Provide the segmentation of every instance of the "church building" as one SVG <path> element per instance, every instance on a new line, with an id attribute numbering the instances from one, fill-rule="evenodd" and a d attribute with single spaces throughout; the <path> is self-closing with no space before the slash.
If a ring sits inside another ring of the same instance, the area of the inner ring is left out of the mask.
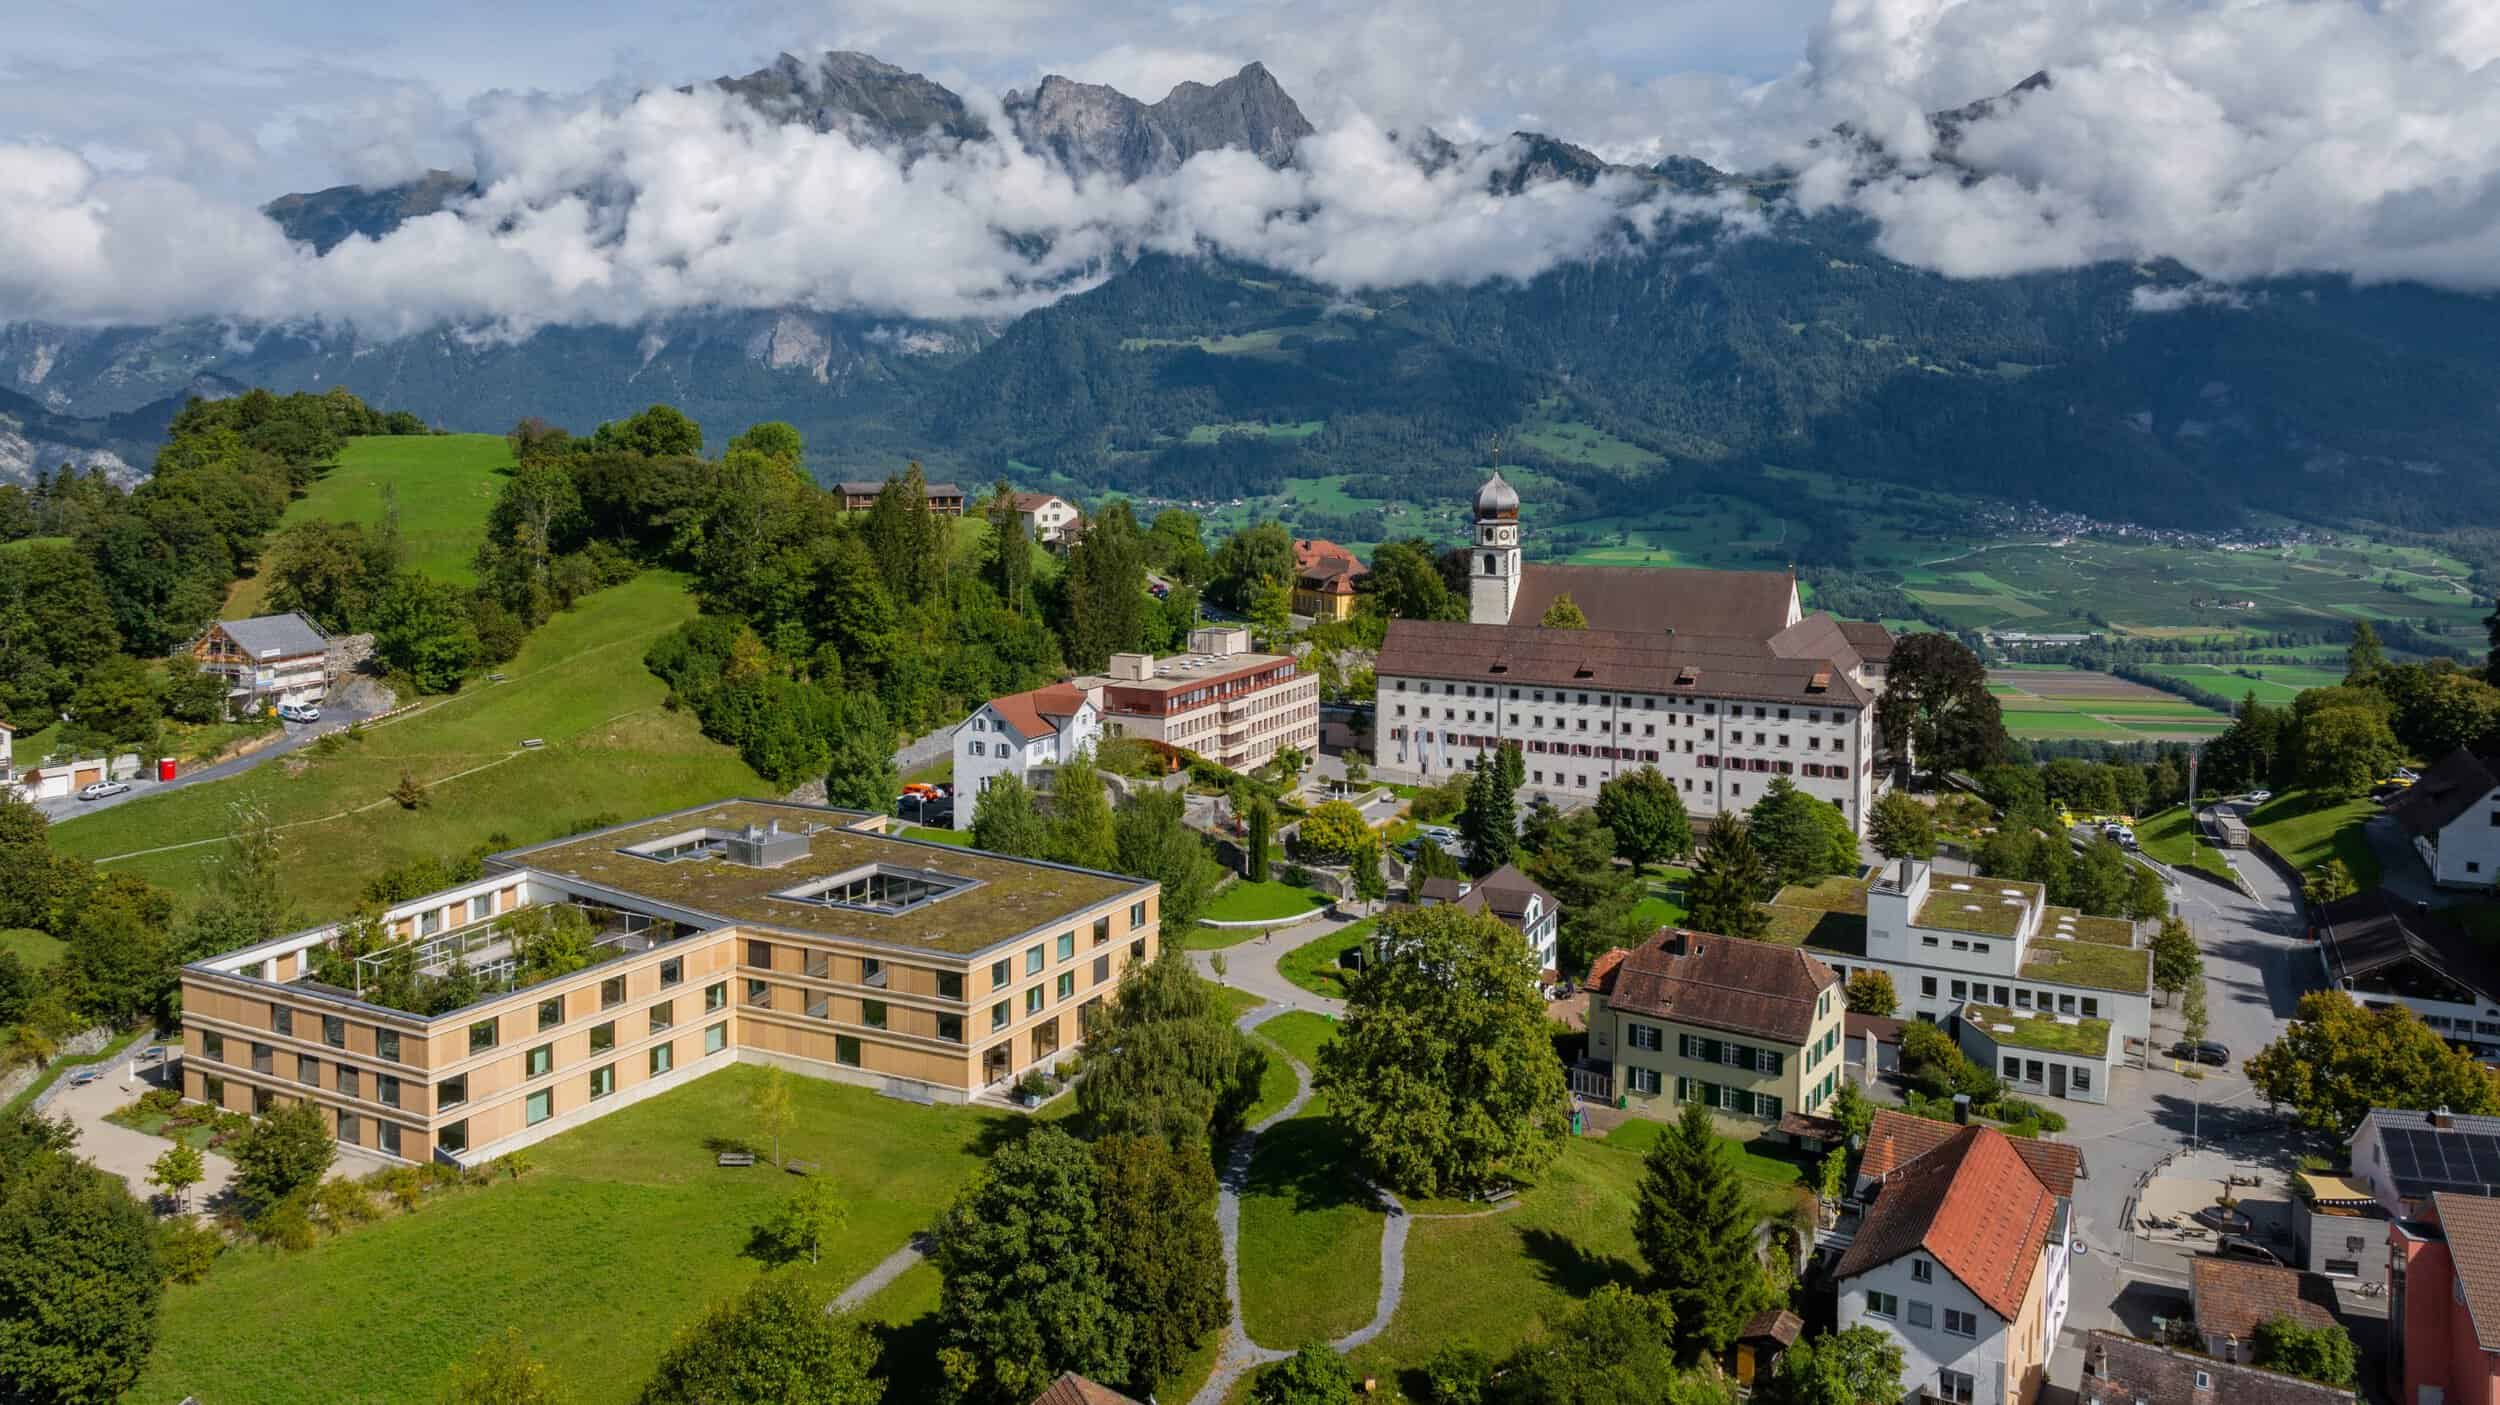
<path id="1" fill-rule="evenodd" d="M 1524 564 L 1518 492 L 1496 472 L 1475 498 L 1468 623 L 1392 620 L 1378 662 L 1377 773 L 1388 779 L 1432 784 L 1504 743 L 1519 745 L 1526 774 L 1522 797 L 1546 796 L 1565 808 L 1593 800 L 1603 781 L 1653 765 L 1675 784 L 1695 817 L 1743 812 L 1778 775 L 1841 809 L 1860 832 L 1875 791 L 1875 705 L 1894 641 L 1882 626 L 1802 611 L 1794 573 Z M 1586 620 L 1587 628 L 1543 628 L 1547 611 L 1566 596 Z"/>

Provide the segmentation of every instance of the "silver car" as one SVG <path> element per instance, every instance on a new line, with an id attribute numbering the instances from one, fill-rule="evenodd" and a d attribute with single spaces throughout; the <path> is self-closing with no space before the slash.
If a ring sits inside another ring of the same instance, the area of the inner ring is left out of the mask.
<path id="1" fill-rule="evenodd" d="M 96 801 L 129 792 L 131 788 L 127 783 L 110 780 L 101 780 L 82 787 L 77 791 L 77 798 L 82 801 Z"/>

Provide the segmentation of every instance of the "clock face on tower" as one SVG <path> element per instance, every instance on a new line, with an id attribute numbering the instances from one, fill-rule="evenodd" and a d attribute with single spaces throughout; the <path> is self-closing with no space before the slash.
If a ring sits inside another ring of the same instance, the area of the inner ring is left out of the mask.
<path id="1" fill-rule="evenodd" d="M 1508 526 L 1504 526 L 1497 529 L 1497 541 L 1506 545 L 1512 541 L 1514 534 L 1514 529 Z"/>

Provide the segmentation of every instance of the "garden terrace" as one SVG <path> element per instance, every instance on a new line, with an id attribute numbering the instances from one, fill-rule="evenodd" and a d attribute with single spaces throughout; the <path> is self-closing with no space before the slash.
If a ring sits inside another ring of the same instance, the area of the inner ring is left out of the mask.
<path id="1" fill-rule="evenodd" d="M 2038 884 L 2019 880 L 1980 878 L 1946 880 L 1939 875 L 1911 922 L 1914 927 L 1992 937 L 2012 936 L 2021 930 L 2026 915 L 2042 907 L 2046 891 Z"/>
<path id="2" fill-rule="evenodd" d="M 2147 950 L 2116 947 L 2089 941 L 2039 940 L 2032 942 L 2020 972 L 2023 978 L 2131 994 L 2143 994 L 2151 988 L 2151 953 Z"/>
<path id="3" fill-rule="evenodd" d="M 2118 947 L 2133 947 L 2136 935 L 2135 924 L 2125 919 L 2084 915 L 2072 907 L 2051 907 L 2044 910 L 2039 935 L 2045 938 L 2063 938 Z"/>
<path id="4" fill-rule="evenodd" d="M 1965 1007 L 1962 1016 L 1997 1046 L 2060 1054 L 2100 1057 L 2108 1053 L 2111 1027 L 2108 1020 L 2053 1015 L 1974 1004 Z"/>
<path id="5" fill-rule="evenodd" d="M 1780 889 L 1771 900 L 1773 905 L 1863 916 L 1867 913 L 1867 880 L 1858 877 L 1834 876 L 1809 884 L 1791 884 Z"/>
<path id="6" fill-rule="evenodd" d="M 1862 915 L 1775 904 L 1765 904 L 1761 910 L 1769 921 L 1761 940 L 1792 946 L 1804 946 L 1817 952 L 1863 958 L 1865 952 L 1867 919 Z"/>

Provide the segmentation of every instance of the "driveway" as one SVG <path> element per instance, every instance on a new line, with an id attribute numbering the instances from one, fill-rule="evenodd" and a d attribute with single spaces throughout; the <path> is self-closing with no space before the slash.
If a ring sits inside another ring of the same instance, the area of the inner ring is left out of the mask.
<path id="1" fill-rule="evenodd" d="M 179 1078 L 179 1058 L 161 1066 L 140 1067 L 127 1059 L 108 1070 L 105 1076 L 86 1086 L 69 1088 L 52 1099 L 42 1110 L 49 1116 L 68 1116 L 77 1129 L 76 1154 L 124 1180 L 131 1194 L 144 1203 L 153 1203 L 157 1193 L 147 1182 L 153 1164 L 172 1144 L 169 1140 L 107 1122 L 106 1115 L 135 1101 L 141 1094 Z M 197 1212 L 227 1188 L 235 1171 L 232 1162 L 216 1152 L 203 1152 L 204 1181 L 188 1193 L 189 1208 Z M 134 1057 L 146 1045 L 132 1049 Z"/>
<path id="2" fill-rule="evenodd" d="M 129 792 L 95 801 L 80 801 L 73 797 L 37 802 L 36 808 L 54 822 L 99 812 L 137 799 L 236 776 L 308 744 L 327 732 L 336 731 L 371 715 L 370 710 L 323 705 L 323 721 L 310 725 L 282 723 L 286 736 L 252 754 L 210 766 L 182 771 L 173 782 L 156 782 L 152 770 L 132 780 Z"/>
<path id="3" fill-rule="evenodd" d="M 1280 974 L 1279 963 L 1286 953 L 1350 926 L 1350 921 L 1325 916 L 1287 928 L 1274 929 L 1218 951 L 1191 951 L 1187 956 L 1200 973 L 1255 995 L 1276 1006 L 1335 1016 L 1343 1014 L 1344 1002 L 1320 996 L 1295 985 Z M 1215 974 L 1215 959 L 1220 956 L 1225 968 L 1220 978 Z"/>

